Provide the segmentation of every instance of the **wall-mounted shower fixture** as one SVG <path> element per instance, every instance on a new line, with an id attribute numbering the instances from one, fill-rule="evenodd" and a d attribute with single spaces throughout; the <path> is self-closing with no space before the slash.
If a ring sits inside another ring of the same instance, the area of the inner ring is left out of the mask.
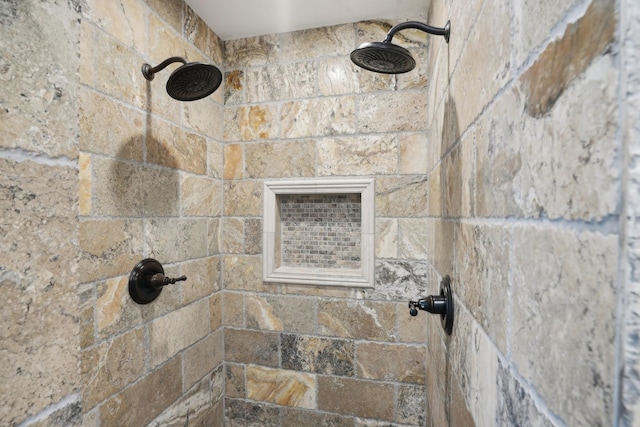
<path id="1" fill-rule="evenodd" d="M 181 61 L 183 65 L 174 70 L 168 80 L 166 86 L 167 93 L 173 98 L 180 101 L 194 101 L 205 97 L 213 93 L 220 85 L 222 81 L 222 73 L 218 68 L 212 65 L 195 62 L 189 63 L 183 58 L 179 57 L 170 57 L 155 67 L 146 63 L 142 65 L 142 73 L 146 79 L 150 81 L 154 79 L 154 74 L 164 69 L 170 64 Z"/>
<path id="2" fill-rule="evenodd" d="M 393 36 L 399 31 L 406 29 L 417 29 L 431 34 L 444 36 L 446 42 L 449 43 L 450 27 L 450 21 L 442 28 L 433 27 L 423 23 L 415 21 L 409 21 L 395 25 L 387 34 L 386 38 L 381 42 L 370 42 L 362 44 L 359 48 L 353 51 L 350 56 L 353 63 L 364 69 L 375 72 L 387 74 L 397 74 L 409 72 L 415 68 L 416 63 L 412 56 L 408 50 L 395 44 L 391 43 Z"/>
<path id="3" fill-rule="evenodd" d="M 447 334 L 451 335 L 453 326 L 454 314 L 453 297 L 451 289 L 451 281 L 449 276 L 445 276 L 440 283 L 440 295 L 433 295 L 420 299 L 417 301 L 409 301 L 410 316 L 417 316 L 418 312 L 418 309 L 427 311 L 433 314 L 439 314 L 441 317 L 441 322 L 444 329 Z"/>
<path id="4" fill-rule="evenodd" d="M 129 294 L 134 301 L 139 304 L 147 304 L 155 300 L 160 294 L 163 287 L 169 284 L 173 284 L 179 281 L 184 281 L 188 279 L 184 275 L 177 278 L 169 278 L 164 275 L 164 270 L 160 262 L 150 257 L 139 262 L 130 273 L 128 285 Z"/>

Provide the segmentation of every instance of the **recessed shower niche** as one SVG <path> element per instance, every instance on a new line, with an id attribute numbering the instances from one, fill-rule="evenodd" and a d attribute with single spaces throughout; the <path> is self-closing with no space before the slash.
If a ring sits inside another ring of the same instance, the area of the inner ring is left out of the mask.
<path id="1" fill-rule="evenodd" d="M 350 287 L 374 287 L 374 202 L 374 179 L 340 179 L 281 181 L 264 182 L 263 235 L 263 278 L 264 282 Z"/>

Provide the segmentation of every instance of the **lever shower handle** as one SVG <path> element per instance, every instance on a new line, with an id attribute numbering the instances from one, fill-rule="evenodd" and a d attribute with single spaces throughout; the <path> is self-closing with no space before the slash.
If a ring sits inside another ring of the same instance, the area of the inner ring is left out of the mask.
<path id="1" fill-rule="evenodd" d="M 185 281 L 188 279 L 185 275 L 175 278 L 170 278 L 165 276 L 161 273 L 156 273 L 151 277 L 150 281 L 150 285 L 154 288 L 159 288 L 170 284 L 174 284 L 179 281 Z"/>
<path id="2" fill-rule="evenodd" d="M 409 301 L 408 305 L 410 316 L 417 316 L 419 309 L 435 314 L 440 315 L 443 328 L 444 328 L 446 333 L 450 335 L 452 333 L 454 313 L 453 295 L 451 289 L 451 281 L 449 276 L 444 276 L 440 284 L 440 295 L 431 295 L 416 301 Z"/>

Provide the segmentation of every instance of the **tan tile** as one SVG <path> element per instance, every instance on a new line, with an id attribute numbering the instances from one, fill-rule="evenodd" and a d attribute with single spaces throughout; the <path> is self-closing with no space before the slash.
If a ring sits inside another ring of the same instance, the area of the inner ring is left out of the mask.
<path id="1" fill-rule="evenodd" d="M 182 395 L 181 367 L 180 357 L 174 359 L 124 391 L 105 402 L 100 408 L 100 415 L 101 425 L 146 425 L 177 399 Z"/>
<path id="2" fill-rule="evenodd" d="M 395 305 L 390 303 L 325 299 L 318 302 L 318 320 L 320 331 L 322 335 L 381 341 L 394 341 Z"/>
<path id="3" fill-rule="evenodd" d="M 78 185 L 79 201 L 79 215 L 90 215 L 92 208 L 92 178 L 91 157 L 88 153 L 79 153 L 78 166 L 79 170 L 78 175 L 79 181 Z"/>
<path id="4" fill-rule="evenodd" d="M 156 164 L 198 174 L 205 174 L 207 171 L 207 146 L 205 138 L 194 133 L 186 132 L 182 129 L 165 122 L 161 120 L 152 118 L 148 131 L 147 144 L 147 161 Z"/>
<path id="5" fill-rule="evenodd" d="M 237 124 L 239 128 L 239 133 L 241 141 L 253 141 L 258 140 L 273 139 L 279 137 L 278 120 L 278 110 L 277 106 L 269 104 L 262 104 L 244 107 L 240 107 L 238 111 Z"/>
<path id="6" fill-rule="evenodd" d="M 88 411 L 107 398 L 121 391 L 143 374 L 145 369 L 144 330 L 140 328 L 82 352 L 81 368 L 84 384 L 83 403 Z"/>
<path id="7" fill-rule="evenodd" d="M 183 360 L 184 365 L 183 376 L 183 389 L 186 393 L 194 384 L 203 378 L 222 363 L 224 353 L 223 348 L 223 331 L 219 330 L 210 334 L 184 351 Z"/>
<path id="8" fill-rule="evenodd" d="M 245 94 L 247 103 L 258 103 L 305 98 L 308 98 L 314 94 L 316 81 L 316 71 L 313 63 L 309 62 L 300 63 L 282 64 L 250 69 L 245 72 L 246 86 Z"/>
<path id="9" fill-rule="evenodd" d="M 245 377 L 245 365 L 238 365 L 226 363 L 225 367 L 226 369 L 226 396 L 229 397 L 246 398 Z"/>
<path id="10" fill-rule="evenodd" d="M 214 216 L 220 216 L 222 209 L 221 203 L 222 193 L 222 185 L 220 181 L 206 177 L 189 175 L 181 175 L 181 189 L 180 193 L 181 197 L 181 210 L 184 216 L 205 216 L 209 217 Z"/>
<path id="11" fill-rule="evenodd" d="M 224 179 L 243 178 L 244 164 L 243 144 L 230 144 L 224 146 Z"/>
<path id="12" fill-rule="evenodd" d="M 250 180 L 252 181 L 225 181 L 224 186 L 224 216 L 262 216 L 262 206 L 263 186 L 261 181 Z"/>
<path id="13" fill-rule="evenodd" d="M 314 375 L 299 372 L 264 368 L 256 366 L 248 366 L 246 371 L 247 385 L 247 398 L 258 401 L 270 402 L 281 405 L 312 409 L 316 409 L 316 379 Z"/>
<path id="14" fill-rule="evenodd" d="M 152 366 L 156 366 L 171 358 L 180 351 L 188 347 L 207 335 L 210 331 L 209 306 L 208 300 L 202 300 L 170 313 L 153 321 L 149 327 L 150 362 Z"/>
<path id="15" fill-rule="evenodd" d="M 245 327 L 244 314 L 244 297 L 243 293 L 239 293 L 226 291 L 223 294 L 223 322 L 224 326 L 241 327 Z"/>
<path id="16" fill-rule="evenodd" d="M 374 137 L 368 136 L 361 136 L 325 139 L 318 141 L 317 146 L 318 175 L 361 175 L 390 174 L 397 173 L 398 161 L 398 148 L 396 138 L 392 135 L 379 135 Z"/>
<path id="17" fill-rule="evenodd" d="M 264 332 L 227 328 L 224 333 L 225 345 L 225 361 L 234 363 L 253 364 L 271 367 L 277 367 L 279 362 L 278 345 L 278 334 L 271 332 Z"/>
<path id="18" fill-rule="evenodd" d="M 356 118 L 355 114 L 356 108 L 355 98 L 350 96 L 343 97 L 331 97 L 289 102 L 282 105 L 280 119 L 281 137 L 292 138 L 349 134 L 354 134 Z"/>
<path id="19" fill-rule="evenodd" d="M 393 421 L 395 401 L 393 384 L 351 379 L 341 377 L 319 376 L 317 380 L 318 384 L 317 398 L 318 402 L 318 410 L 345 415 L 350 415 L 359 417 Z"/>
<path id="20" fill-rule="evenodd" d="M 357 358 L 357 370 L 358 376 L 363 378 L 419 384 L 424 383 L 426 374 L 425 370 L 426 352 L 424 347 L 420 347 L 392 344 L 364 343 L 360 343 L 356 346 Z"/>
<path id="21" fill-rule="evenodd" d="M 411 91 L 409 92 L 390 92 L 370 94 L 359 97 L 356 108 L 358 112 L 358 131 L 362 133 L 397 132 L 427 130 L 427 107 L 425 94 L 420 91 Z"/>
<path id="22" fill-rule="evenodd" d="M 187 281 L 181 282 L 182 286 L 183 300 L 186 305 L 199 299 L 208 297 L 222 288 L 221 263 L 220 257 L 207 257 L 184 263 L 181 267 L 182 274 L 187 275 Z"/>
<path id="23" fill-rule="evenodd" d="M 266 330 L 314 333 L 316 323 L 308 320 L 315 317 L 315 309 L 313 300 L 308 298 L 303 298 L 288 296 L 268 296 L 246 295 L 244 300 L 246 313 L 246 324 L 247 328 Z M 300 313 L 306 313 L 301 317 Z"/>
<path id="24" fill-rule="evenodd" d="M 113 2 L 105 2 L 98 0 L 87 0 L 87 9 L 83 11 L 97 26 L 101 28 L 124 44 L 140 52 L 145 52 L 146 48 L 145 43 L 145 33 L 144 29 L 145 15 L 144 5 L 138 0 L 123 0 L 117 3 Z"/>

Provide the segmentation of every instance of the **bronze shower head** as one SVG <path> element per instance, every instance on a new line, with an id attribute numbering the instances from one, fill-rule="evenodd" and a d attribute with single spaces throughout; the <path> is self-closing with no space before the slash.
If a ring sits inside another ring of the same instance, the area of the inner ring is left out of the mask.
<path id="1" fill-rule="evenodd" d="M 178 57 L 171 57 L 154 67 L 146 63 L 142 65 L 142 73 L 146 79 L 150 81 L 154 79 L 154 74 L 162 70 L 172 63 L 178 62 L 182 62 L 183 65 L 174 70 L 168 80 L 166 86 L 167 93 L 173 98 L 180 101 L 194 101 L 205 97 L 213 93 L 220 85 L 222 81 L 222 73 L 218 68 L 212 65 L 194 62 L 189 64 L 184 58 Z"/>
<path id="2" fill-rule="evenodd" d="M 418 29 L 431 34 L 444 36 L 446 42 L 449 43 L 450 25 L 448 21 L 444 28 L 437 28 L 415 21 L 408 21 L 395 26 L 388 32 L 384 41 L 380 42 L 371 42 L 362 44 L 359 48 L 353 51 L 350 56 L 353 63 L 365 69 L 370 71 L 388 74 L 395 74 L 404 73 L 412 70 L 416 65 L 415 61 L 408 50 L 404 48 L 391 43 L 391 41 L 396 32 L 409 28 Z"/>

